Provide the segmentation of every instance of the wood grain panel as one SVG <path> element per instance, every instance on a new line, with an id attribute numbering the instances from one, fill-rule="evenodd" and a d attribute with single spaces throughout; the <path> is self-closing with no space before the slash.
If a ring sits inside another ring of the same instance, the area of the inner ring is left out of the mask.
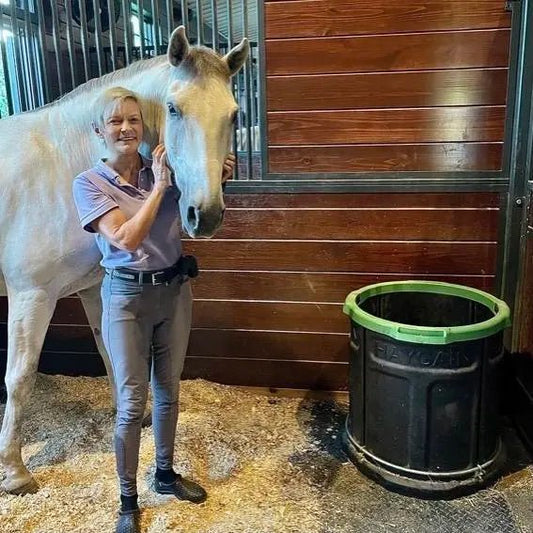
<path id="1" fill-rule="evenodd" d="M 188 356 L 240 358 L 278 359 L 312 361 L 348 362 L 349 352 L 349 328 L 344 334 L 298 333 L 291 333 L 262 331 L 203 329 L 196 329 L 191 332 L 191 339 L 189 345 Z"/>
<path id="2" fill-rule="evenodd" d="M 295 388 L 317 390 L 347 390 L 348 374 L 348 364 L 338 363 L 320 363 L 270 360 L 242 359 L 231 359 L 187 357 L 185 361 L 184 378 L 189 379 L 200 378 L 231 385 L 240 385 L 283 388 Z"/>
<path id="3" fill-rule="evenodd" d="M 403 34 L 313 39 L 295 39 L 267 40 L 265 44 L 267 75 L 302 74 L 316 73 L 369 72 L 490 67 L 506 67 L 508 63 L 510 31 L 506 29 L 476 31 Z"/>
<path id="4" fill-rule="evenodd" d="M 269 173 L 306 173 L 418 171 L 446 172 L 455 171 L 496 171 L 502 169 L 502 143 L 459 143 L 410 144 L 412 145 L 400 144 L 328 146 L 307 146 L 269 147 L 268 153 Z"/>
<path id="5" fill-rule="evenodd" d="M 326 109 L 381 108 L 489 105 L 502 105 L 506 103 L 507 73 L 506 67 L 496 69 L 467 69 L 421 72 L 405 72 L 268 77 L 267 81 L 267 111 L 275 111 L 319 110 Z"/>
<path id="6" fill-rule="evenodd" d="M 287 333 L 275 331 L 233 330 L 205 329 L 192 329 L 189 345 L 188 356 L 277 359 L 316 361 L 348 362 L 349 340 L 348 327 L 345 333 L 337 334 L 309 333 Z M 60 352 L 81 355 L 98 353 L 90 326 L 76 326 L 52 325 L 47 334 L 43 348 L 44 352 Z M 6 324 L 0 324 L 0 346 L 5 345 Z"/>
<path id="7" fill-rule="evenodd" d="M 231 385 L 256 386 L 275 388 L 295 388 L 319 390 L 347 390 L 348 372 L 348 363 L 334 363 L 299 361 L 286 361 L 262 359 L 244 359 L 197 357 L 186 357 L 183 379 L 195 379 L 199 378 Z M 43 352 L 38 371 L 52 374 L 100 376 L 105 375 L 105 368 L 99 354 L 68 354 L 60 352 Z M 5 350 L 0 350 L 0 372 L 4 375 L 6 354 Z"/>
<path id="8" fill-rule="evenodd" d="M 488 192 L 474 192 L 466 194 L 455 192 L 420 193 L 405 192 L 401 193 L 365 193 L 343 194 L 336 193 L 320 194 L 310 193 L 288 194 L 228 194 L 224 197 L 227 208 L 346 208 L 351 209 L 356 208 L 387 207 L 391 209 L 402 208 L 432 207 L 437 208 L 476 208 L 499 207 L 501 202 L 500 193 Z"/>
<path id="9" fill-rule="evenodd" d="M 241 329 L 295 332 L 308 332 L 344 333 L 349 331 L 349 319 L 342 311 L 342 305 L 338 304 L 279 303 L 273 302 L 228 301 L 221 305 L 219 301 L 198 300 L 193 307 L 193 327 L 198 328 L 221 329 Z"/>
<path id="10" fill-rule="evenodd" d="M 401 143 L 450 142 L 485 142 L 502 141 L 504 132 L 505 106 L 497 107 L 469 107 L 369 110 L 358 110 L 306 112 L 268 112 L 268 141 L 270 145 L 295 145 L 308 144 L 323 145 L 334 144 Z"/>
<path id="11" fill-rule="evenodd" d="M 330 303 L 342 303 L 349 292 L 370 284 L 382 282 L 415 279 L 441 281 L 461 284 L 490 292 L 494 290 L 495 277 L 491 275 L 456 276 L 450 275 L 384 274 L 332 273 L 290 272 L 202 271 L 194 284 L 193 292 L 196 299 L 227 300 L 251 300 Z M 94 350 L 92 334 L 84 332 L 83 328 L 88 326 L 83 308 L 77 296 L 59 300 L 51 324 L 68 324 L 62 331 L 65 336 L 72 340 L 71 349 L 75 351 L 90 351 Z M 0 345 L 6 341 L 7 301 L 6 297 L 0 297 Z M 59 347 L 51 345 L 46 348 L 56 352 Z"/>
<path id="12" fill-rule="evenodd" d="M 371 2 L 355 2 L 351 0 L 307 0 L 296 2 L 278 1 L 265 3 L 266 39 L 294 37 L 317 37 L 322 36 L 387 33 L 422 31 L 509 27 L 511 18 L 510 13 L 505 11 L 505 3 L 501 0 L 415 0 L 397 2 L 386 0 L 378 0 Z"/>
<path id="13" fill-rule="evenodd" d="M 229 268 L 242 270 L 301 271 L 362 272 L 420 274 L 438 273 L 443 274 L 494 274 L 495 269 L 497 245 L 492 243 L 434 242 L 359 242 L 247 241 L 210 240 L 208 241 L 188 241 L 185 247 L 186 251 L 197 256 L 203 268 L 225 270 Z"/>
<path id="14" fill-rule="evenodd" d="M 371 284 L 392 281 L 415 279 L 438 281 L 461 284 L 490 292 L 494 290 L 495 276 L 457 276 L 435 275 L 430 276 L 391 274 L 366 274 L 274 272 L 202 271 L 193 286 L 194 297 L 198 299 L 231 300 L 248 300 L 318 302 L 342 303 L 350 292 Z"/>
<path id="15" fill-rule="evenodd" d="M 497 240 L 499 219 L 497 209 L 404 209 L 376 208 L 366 209 L 270 209 L 253 210 L 248 208 L 242 209 L 231 208 L 226 210 L 224 226 L 217 234 L 217 238 L 248 239 L 266 240 L 272 239 L 383 240 L 453 240 L 492 241 Z"/>

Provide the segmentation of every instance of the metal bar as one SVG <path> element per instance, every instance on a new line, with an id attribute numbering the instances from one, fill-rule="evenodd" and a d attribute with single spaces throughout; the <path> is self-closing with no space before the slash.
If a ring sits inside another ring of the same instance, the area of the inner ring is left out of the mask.
<path id="1" fill-rule="evenodd" d="M 227 22 L 226 28 L 227 30 L 227 45 L 226 54 L 233 48 L 233 25 L 232 0 L 226 0 Z M 238 122 L 237 120 L 234 130 L 232 145 L 234 154 L 237 159 L 237 163 L 235 169 L 235 180 L 239 180 L 239 169 L 237 135 L 236 129 L 238 128 Z M 238 104 L 238 85 L 237 87 L 238 73 L 232 80 L 232 88 L 234 95 L 237 94 L 236 98 Z M 240 118 L 240 109 L 236 115 Z"/>
<path id="2" fill-rule="evenodd" d="M 289 180 L 283 181 L 276 181 L 264 180 L 251 182 L 243 180 L 230 180 L 225 192 L 231 194 L 249 193 L 254 194 L 277 193 L 295 194 L 303 192 L 324 193 L 336 192 L 343 193 L 376 192 L 403 192 L 407 193 L 442 192 L 507 192 L 509 181 L 503 178 L 487 179 L 470 179 L 458 178 L 456 174 L 454 178 L 443 180 L 430 179 L 426 180 L 420 180 L 410 179 L 400 184 L 395 180 L 379 179 L 347 180 L 306 180 L 295 183 Z"/>
<path id="3" fill-rule="evenodd" d="M 196 27 L 197 39 L 196 44 L 203 44 L 202 18 L 201 5 L 201 0 L 196 0 Z"/>
<path id="4" fill-rule="evenodd" d="M 4 11 L 3 6 L 0 5 L 0 50 L 2 65 L 2 69 L 5 82 L 5 86 L 8 109 L 8 114 L 12 115 L 14 111 L 13 108 L 13 103 L 11 91 L 9 71 L 7 67 L 7 55 L 6 44 L 4 36 L 5 36 L 4 21 Z"/>
<path id="5" fill-rule="evenodd" d="M 160 28 L 159 11 L 158 0 L 151 0 L 151 6 L 153 26 L 153 34 L 155 53 L 154 55 L 159 55 L 160 51 L 161 41 Z"/>
<path id="6" fill-rule="evenodd" d="M 128 0 L 122 0 L 122 8 L 124 31 L 125 60 L 127 66 L 131 63 L 131 49 L 132 45 L 131 24 L 131 19 L 130 4 Z"/>
<path id="7" fill-rule="evenodd" d="M 226 0 L 227 22 L 227 53 L 232 48 L 233 44 L 233 23 L 232 0 Z"/>
<path id="8" fill-rule="evenodd" d="M 36 63 L 33 44 L 33 35 L 30 23 L 29 10 L 30 9 L 29 0 L 24 0 L 22 4 L 24 15 L 24 23 L 25 43 L 27 62 L 26 67 L 28 76 L 29 94 L 31 97 L 31 108 L 34 109 L 40 105 L 39 98 L 38 83 L 42 83 L 36 71 Z"/>
<path id="9" fill-rule="evenodd" d="M 211 0 L 212 25 L 212 46 L 213 50 L 218 51 L 219 47 L 218 29 L 218 25 L 217 6 L 216 0 Z"/>
<path id="10" fill-rule="evenodd" d="M 140 46 L 140 59 L 144 59 L 145 55 L 144 32 L 144 4 L 143 0 L 138 0 L 138 14 L 139 24 Z"/>
<path id="11" fill-rule="evenodd" d="M 244 65 L 244 75 L 245 89 L 246 109 L 247 153 L 247 176 L 249 180 L 253 178 L 253 158 L 251 140 L 252 142 L 251 129 L 251 115 L 250 80 L 251 58 L 251 51 Z M 242 6 L 242 15 L 243 37 L 248 36 L 248 11 L 247 0 L 241 0 Z"/>
<path id="12" fill-rule="evenodd" d="M 78 0 L 80 13 L 80 38 L 82 50 L 84 65 L 85 81 L 88 81 L 91 77 L 90 60 L 88 46 L 88 33 L 87 28 L 86 5 L 86 0 Z"/>
<path id="13" fill-rule="evenodd" d="M 46 36 L 46 31 L 43 5 L 42 0 L 34 0 L 36 6 L 38 23 L 39 41 L 39 51 L 41 66 L 42 85 L 44 97 L 44 103 L 50 102 L 49 62 L 47 57 Z"/>
<path id="14" fill-rule="evenodd" d="M 65 5 L 67 22 L 66 20 L 66 26 L 67 46 L 69 61 L 69 65 L 71 77 L 71 88 L 73 89 L 77 86 L 76 77 L 74 43 L 72 23 L 72 0 L 66 0 Z"/>
<path id="15" fill-rule="evenodd" d="M 187 0 L 181 0 L 180 5 L 181 3 L 181 7 L 182 23 L 188 32 L 189 23 L 188 12 L 188 7 Z"/>
<path id="16" fill-rule="evenodd" d="M 502 171 L 505 177 L 511 176 L 513 172 L 513 138 L 515 129 L 519 127 L 515 122 L 518 111 L 518 91 L 520 87 L 518 80 L 521 66 L 520 61 L 521 55 L 520 51 L 521 31 L 521 6 L 513 3 L 509 7 L 512 12 L 511 23 L 511 36 L 510 43 L 508 79 L 506 101 L 507 102 L 502 161 Z M 516 217 L 516 208 L 512 208 L 507 199 L 502 203 L 498 239 L 503 245 L 498 247 L 497 266 L 496 270 L 495 289 L 499 295 L 507 299 L 503 296 L 507 282 L 508 274 L 512 274 L 508 269 L 514 270 L 514 265 L 507 264 L 507 256 L 510 252 L 515 257 L 517 252 L 508 250 L 507 241 L 508 221 Z"/>
<path id="17" fill-rule="evenodd" d="M 258 64 L 254 60 L 254 55 L 257 47 L 250 45 L 250 54 L 251 58 L 250 63 L 250 88 L 251 94 L 249 95 L 250 99 L 251 115 L 251 134 L 250 138 L 251 142 L 251 150 L 254 155 L 255 153 L 255 145 L 257 116 L 256 109 L 257 99 L 256 86 L 257 84 L 255 83 L 257 68 L 253 66 Z"/>
<path id="18" fill-rule="evenodd" d="M 111 70 L 114 71 L 117 69 L 117 60 L 116 62 L 117 50 L 116 36 L 115 19 L 116 17 L 114 0 L 107 0 L 108 13 L 109 19 L 109 34 L 110 48 L 111 66 Z"/>
<path id="19" fill-rule="evenodd" d="M 52 30 L 54 46 L 55 58 L 58 80 L 59 91 L 60 95 L 64 94 L 64 88 L 61 64 L 61 48 L 60 33 L 58 15 L 57 4 L 54 0 L 50 0 L 51 11 L 52 15 Z"/>
<path id="20" fill-rule="evenodd" d="M 170 39 L 170 36 L 174 28 L 173 7 L 173 1 L 171 0 L 166 0 L 165 4 L 166 8 L 167 22 L 167 43 Z M 183 0 L 181 2 L 183 6 Z"/>
<path id="21" fill-rule="evenodd" d="M 442 180 L 448 182 L 454 179 L 477 180 L 510 180 L 501 171 L 464 171 L 460 172 L 452 171 L 399 171 L 377 172 L 375 173 L 363 171 L 364 172 L 351 172 L 329 173 L 324 172 L 308 173 L 268 173 L 268 180 L 277 181 L 282 181 L 286 180 L 295 181 L 318 181 L 339 180 L 350 181 L 371 180 L 378 182 L 381 180 L 393 180 L 400 186 L 405 183 L 433 180 L 436 181 Z"/>
<path id="22" fill-rule="evenodd" d="M 503 267 L 501 294 L 513 310 L 515 318 L 519 318 L 521 313 L 520 282 L 523 275 L 526 248 L 523 244 L 524 235 L 527 228 L 527 214 L 525 209 L 528 183 L 533 171 L 533 130 L 531 126 L 533 117 L 533 1 L 512 2 L 514 31 L 518 32 L 519 45 L 518 50 L 518 66 L 516 90 L 514 97 L 516 99 L 513 118 L 510 177 L 510 184 L 508 198 L 503 258 L 501 260 Z M 510 350 L 515 352 L 519 347 L 519 327 L 513 328 Z"/>
<path id="23" fill-rule="evenodd" d="M 261 179 L 264 179 L 268 173 L 268 150 L 267 127 L 266 81 L 265 41 L 265 25 L 264 2 L 258 3 L 258 60 L 257 64 L 258 88 L 258 106 L 260 141 L 261 151 L 260 155 L 261 161 Z"/>
<path id="24" fill-rule="evenodd" d="M 98 72 L 98 76 L 102 76 L 104 72 L 103 61 L 102 33 L 101 21 L 100 4 L 100 0 L 93 0 L 94 19 L 95 27 L 95 41 L 97 57 Z"/>
<path id="25" fill-rule="evenodd" d="M 25 111 L 28 109 L 25 91 L 24 90 L 24 81 L 22 69 L 20 39 L 20 34 L 18 26 L 16 8 L 16 0 L 11 0 L 11 6 L 10 15 L 13 38 L 13 48 L 15 60 L 15 64 L 17 79 L 17 87 L 18 99 L 21 111 Z"/>

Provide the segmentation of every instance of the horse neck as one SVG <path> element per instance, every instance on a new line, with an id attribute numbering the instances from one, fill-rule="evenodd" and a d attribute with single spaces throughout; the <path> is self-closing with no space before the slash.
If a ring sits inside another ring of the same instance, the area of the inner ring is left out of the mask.
<path id="1" fill-rule="evenodd" d="M 85 92 L 81 91 L 77 94 L 42 110 L 48 114 L 47 121 L 50 125 L 50 141 L 60 149 L 64 151 L 65 139 L 72 139 L 76 144 L 78 156 L 90 164 L 102 156 L 102 145 L 93 132 L 92 125 L 97 116 L 90 102 L 101 92 L 114 86 L 121 86 L 131 90 L 140 96 L 143 100 L 145 139 L 152 149 L 158 141 L 161 133 L 162 121 L 161 112 L 166 90 L 168 86 L 171 67 L 164 64 L 155 64 L 154 66 L 137 72 L 129 77 L 125 76 L 119 79 L 110 76 L 108 80 L 104 77 L 102 83 Z"/>

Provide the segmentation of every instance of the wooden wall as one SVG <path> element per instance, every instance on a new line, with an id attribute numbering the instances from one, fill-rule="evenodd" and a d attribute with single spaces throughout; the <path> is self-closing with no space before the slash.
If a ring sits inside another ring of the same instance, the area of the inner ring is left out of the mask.
<path id="1" fill-rule="evenodd" d="M 510 32 L 510 14 L 505 12 L 505 0 L 418 0 L 355 2 L 348 0 L 267 0 L 265 4 L 266 70 L 269 173 L 383 171 L 409 170 L 418 171 L 501 170 Z"/>
<path id="2" fill-rule="evenodd" d="M 462 283 L 490 291 L 494 286 L 496 263 L 500 197 L 494 193 L 429 194 L 358 194 L 232 195 L 228 197 L 227 219 L 217 239 L 185 242 L 186 251 L 197 255 L 203 272 L 195 283 L 194 325 L 186 367 L 186 377 L 201 377 L 226 383 L 280 387 L 340 389 L 346 388 L 349 320 L 342 312 L 342 303 L 349 292 L 370 283 L 401 279 L 431 279 Z M 42 368 L 69 372 L 84 371 L 94 359 L 95 346 L 79 300 L 74 297 L 59 301 L 46 341 Z M 5 348 L 6 301 L 0 298 L 0 337 Z"/>
<path id="3" fill-rule="evenodd" d="M 339 389 L 346 388 L 349 320 L 342 314 L 342 302 L 350 291 L 374 282 L 404 279 L 431 279 L 461 283 L 491 291 L 495 286 L 501 199 L 499 192 L 397 193 L 363 194 L 229 194 L 224 229 L 212 240 L 185 242 L 186 251 L 198 255 L 202 271 L 195 285 L 194 325 L 186 367 L 186 377 L 201 377 L 226 383 L 280 387 Z M 501 168 L 508 60 L 510 15 L 504 11 L 505 1 L 423 0 L 356 2 L 345 0 L 265 1 L 269 172 L 276 173 L 378 171 L 493 171 Z M 66 371 L 81 370 L 95 349 L 79 300 L 70 298 L 60 301 L 46 340 L 44 356 L 50 370 L 58 360 Z M 0 298 L 0 349 L 5 346 L 6 301 Z"/>

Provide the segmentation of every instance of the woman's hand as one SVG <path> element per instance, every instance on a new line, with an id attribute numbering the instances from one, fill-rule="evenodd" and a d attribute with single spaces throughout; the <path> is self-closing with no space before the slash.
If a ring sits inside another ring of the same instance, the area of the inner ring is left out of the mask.
<path id="1" fill-rule="evenodd" d="M 236 158 L 234 154 L 230 153 L 227 157 L 223 165 L 222 178 L 222 184 L 233 177 L 233 173 L 236 165 Z"/>
<path id="2" fill-rule="evenodd" d="M 170 171 L 166 164 L 166 149 L 164 144 L 159 144 L 152 153 L 153 160 L 152 165 L 152 170 L 154 177 L 154 188 L 165 191 L 171 184 L 170 177 Z"/>

